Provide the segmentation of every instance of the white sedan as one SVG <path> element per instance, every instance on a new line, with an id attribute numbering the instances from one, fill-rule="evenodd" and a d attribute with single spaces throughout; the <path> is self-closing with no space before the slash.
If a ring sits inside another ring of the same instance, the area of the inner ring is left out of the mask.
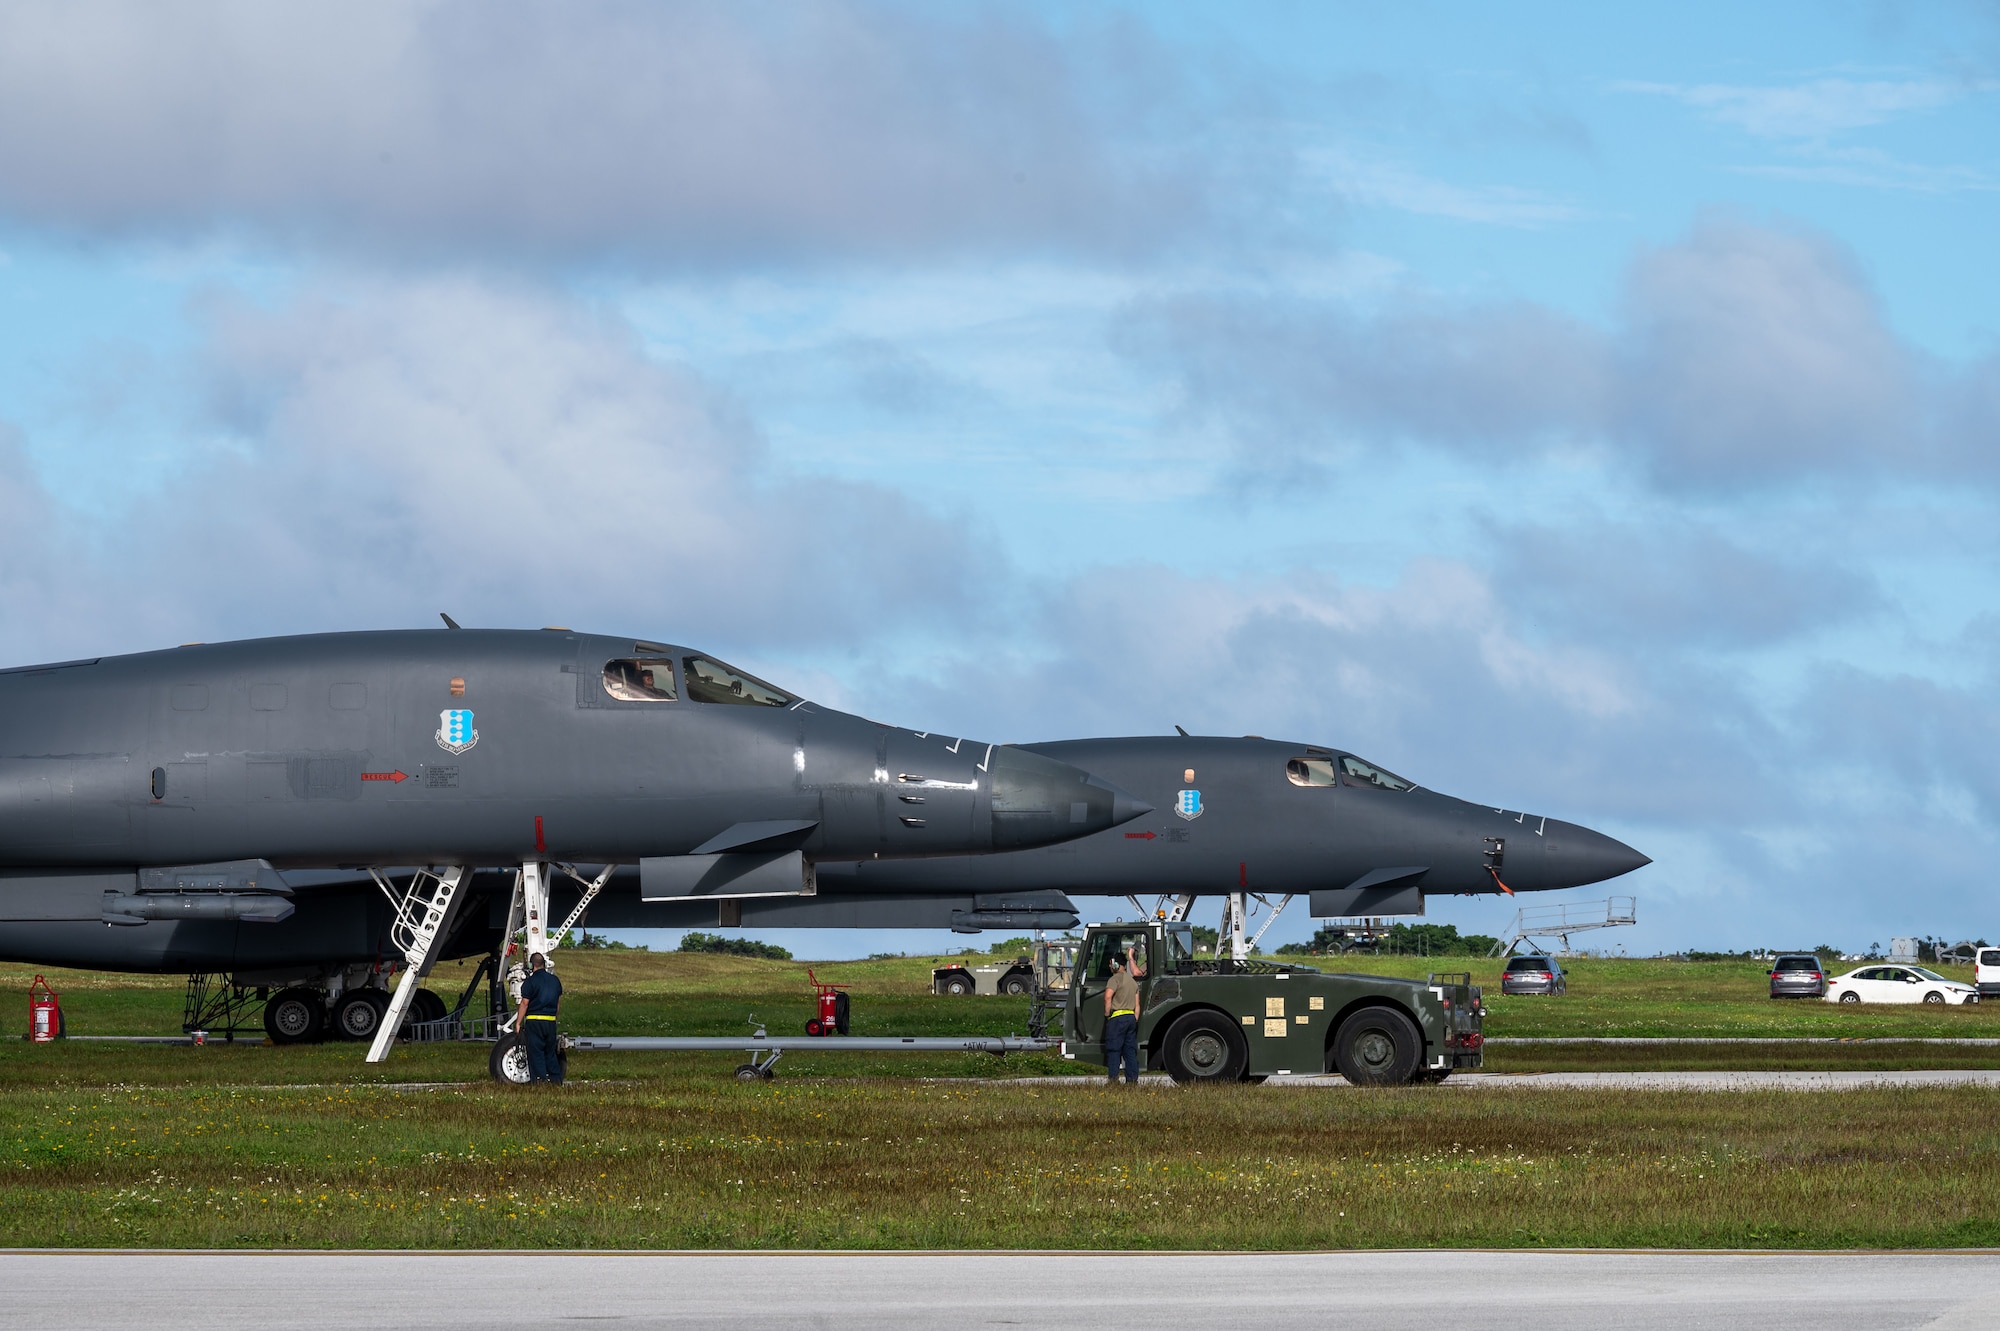
<path id="1" fill-rule="evenodd" d="M 1953 981 L 1924 968 L 1907 964 L 1867 966 L 1829 980 L 1824 1000 L 1831 1002 L 1852 1003 L 1864 1002 L 1885 1003 L 1976 1004 L 1980 996 L 1973 986 Z"/>

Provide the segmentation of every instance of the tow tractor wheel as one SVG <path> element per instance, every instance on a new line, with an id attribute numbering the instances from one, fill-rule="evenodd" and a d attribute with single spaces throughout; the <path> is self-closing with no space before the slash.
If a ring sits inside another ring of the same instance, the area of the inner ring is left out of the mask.
<path id="1" fill-rule="evenodd" d="M 1197 1011 L 1180 1017 L 1170 1026 L 1163 1043 L 1163 1060 L 1170 1077 L 1178 1084 L 1236 1082 L 1242 1078 L 1247 1066 L 1247 1049 L 1241 1035 L 1226 1018 L 1213 1012 Z"/>
<path id="2" fill-rule="evenodd" d="M 323 1037 L 325 1022 L 325 1007 L 318 991 L 303 987 L 292 987 L 281 991 L 266 1002 L 263 1017 L 267 1034 L 275 1045 L 315 1043 Z"/>
<path id="3" fill-rule="evenodd" d="M 1011 996 L 1026 996 L 1032 991 L 1032 983 L 1030 977 L 1024 973 L 1017 972 L 1006 976 L 1001 985 L 1001 993 Z"/>
<path id="4" fill-rule="evenodd" d="M 1342 1022 L 1336 1034 L 1332 1051 L 1335 1067 L 1353 1086 L 1401 1085 L 1409 1083 L 1418 1071 L 1423 1044 L 1415 1025 L 1399 1010 L 1377 1006 L 1362 1008 Z"/>
<path id="5" fill-rule="evenodd" d="M 489 1071 L 494 1080 L 505 1084 L 524 1085 L 529 1083 L 529 1072 L 524 1041 L 520 1033 L 514 1032 L 503 1036 L 495 1045 L 489 1057 Z"/>
<path id="6" fill-rule="evenodd" d="M 340 1039 L 355 1041 L 372 1041 L 380 1027 L 388 1005 L 388 995 L 379 989 L 365 988 L 347 992 L 335 1005 L 332 1016 L 332 1032 Z"/>
<path id="7" fill-rule="evenodd" d="M 973 981 L 965 974 L 955 972 L 939 978 L 937 983 L 938 991 L 941 995 L 960 996 L 972 994 L 975 990 Z"/>

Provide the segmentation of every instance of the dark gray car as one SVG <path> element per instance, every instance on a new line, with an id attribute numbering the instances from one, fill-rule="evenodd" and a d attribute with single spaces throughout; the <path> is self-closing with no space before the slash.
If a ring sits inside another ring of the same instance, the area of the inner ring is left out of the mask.
<path id="1" fill-rule="evenodd" d="M 1815 954 L 1795 954 L 1777 957 L 1769 973 L 1770 989 L 1769 996 L 1774 999 L 1792 997 L 1823 997 L 1826 992 L 1826 978 L 1822 964 Z"/>
<path id="2" fill-rule="evenodd" d="M 1503 994 L 1540 994 L 1559 996 L 1566 992 L 1566 977 L 1559 964 L 1554 958 L 1544 955 L 1525 955 L 1511 958 L 1503 972 L 1501 988 Z"/>

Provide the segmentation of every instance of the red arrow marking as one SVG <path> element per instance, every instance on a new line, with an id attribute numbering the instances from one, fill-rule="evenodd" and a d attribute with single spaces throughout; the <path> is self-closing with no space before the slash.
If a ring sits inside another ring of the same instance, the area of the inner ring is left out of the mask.
<path id="1" fill-rule="evenodd" d="M 1125 834 L 1127 839 L 1154 839 L 1156 835 L 1155 833 L 1148 831 L 1146 832 L 1129 832 Z"/>
<path id="2" fill-rule="evenodd" d="M 399 783 L 409 778 L 408 774 L 398 770 L 390 772 L 363 772 L 360 777 L 364 781 L 387 781 Z"/>

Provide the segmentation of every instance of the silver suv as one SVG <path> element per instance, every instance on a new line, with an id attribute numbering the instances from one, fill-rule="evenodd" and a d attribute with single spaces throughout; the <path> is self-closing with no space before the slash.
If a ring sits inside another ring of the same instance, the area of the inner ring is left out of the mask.
<path id="1" fill-rule="evenodd" d="M 1525 955 L 1511 958 L 1502 974 L 1501 990 L 1503 994 L 1542 994 L 1558 997 L 1566 992 L 1566 976 L 1555 959 L 1545 955 Z"/>
<path id="2" fill-rule="evenodd" d="M 1809 954 L 1782 955 L 1776 958 L 1769 973 L 1770 988 L 1769 995 L 1772 999 L 1791 997 L 1823 997 L 1827 989 L 1826 977 L 1819 957 Z"/>

